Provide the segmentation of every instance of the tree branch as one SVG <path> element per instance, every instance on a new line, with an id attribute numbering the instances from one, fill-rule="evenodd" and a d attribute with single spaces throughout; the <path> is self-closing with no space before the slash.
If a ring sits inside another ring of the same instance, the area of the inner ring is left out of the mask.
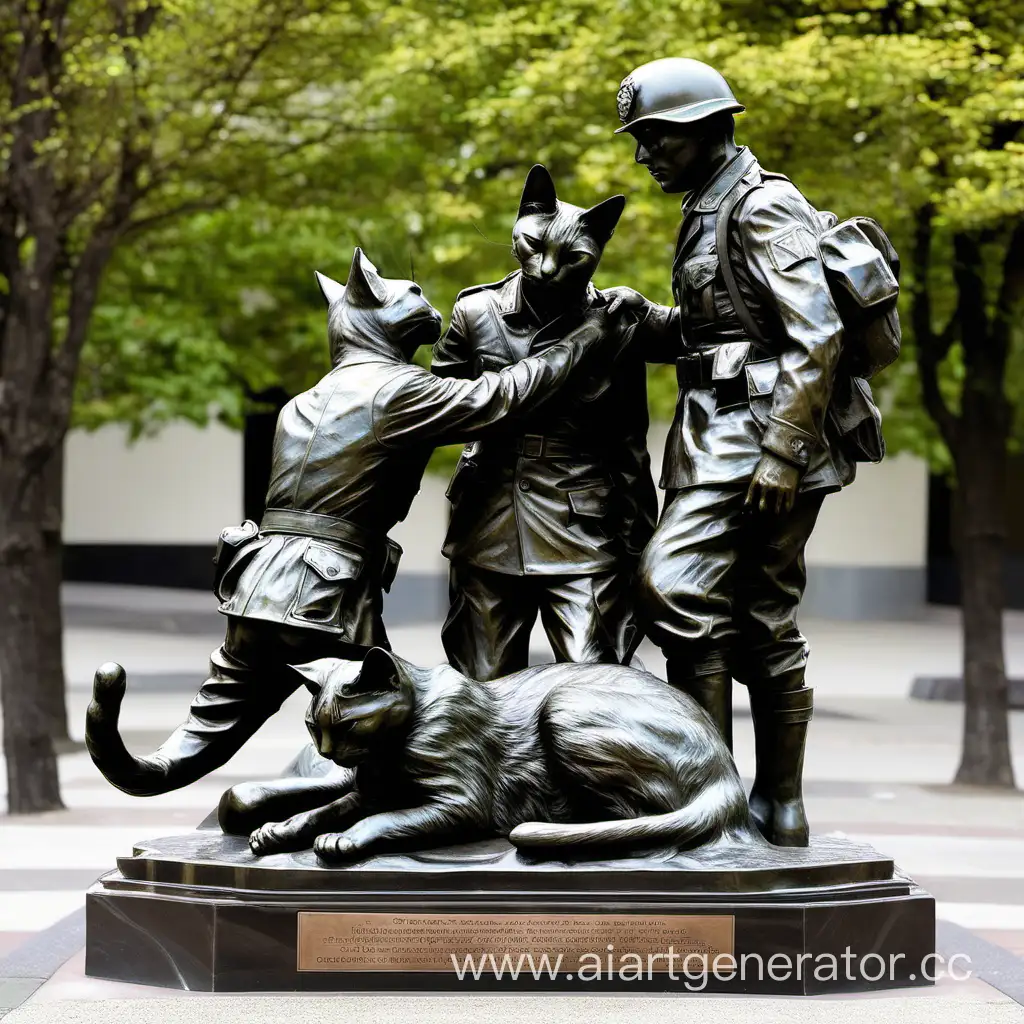
<path id="1" fill-rule="evenodd" d="M 129 219 L 123 231 L 124 236 L 133 236 L 181 216 L 191 213 L 211 211 L 222 207 L 222 197 L 216 197 L 184 202 L 168 209 L 141 217 Z"/>

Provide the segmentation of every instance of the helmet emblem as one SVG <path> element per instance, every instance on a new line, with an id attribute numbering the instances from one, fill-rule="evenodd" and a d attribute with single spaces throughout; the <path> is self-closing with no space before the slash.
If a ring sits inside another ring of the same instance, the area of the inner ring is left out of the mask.
<path id="1" fill-rule="evenodd" d="M 627 76 L 622 82 L 617 97 L 618 116 L 624 124 L 629 120 L 635 102 L 637 91 L 636 85 L 631 76 Z"/>

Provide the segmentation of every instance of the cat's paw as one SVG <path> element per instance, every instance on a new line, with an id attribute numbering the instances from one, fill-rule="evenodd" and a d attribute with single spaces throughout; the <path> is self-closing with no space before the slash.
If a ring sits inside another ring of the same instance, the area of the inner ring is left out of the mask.
<path id="1" fill-rule="evenodd" d="M 313 848 L 316 855 L 326 861 L 338 861 L 351 859 L 358 851 L 358 846 L 343 833 L 327 833 L 320 836 L 314 841 Z"/>
<path id="2" fill-rule="evenodd" d="M 265 824 L 251 833 L 248 841 L 252 853 L 257 856 L 261 856 L 284 851 L 287 844 L 287 837 L 281 834 L 281 822 L 271 822 Z"/>

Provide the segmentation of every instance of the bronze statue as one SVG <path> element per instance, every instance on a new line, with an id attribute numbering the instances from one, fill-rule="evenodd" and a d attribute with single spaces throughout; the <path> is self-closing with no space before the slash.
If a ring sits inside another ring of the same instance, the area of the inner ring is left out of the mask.
<path id="1" fill-rule="evenodd" d="M 667 194 L 686 193 L 671 278 L 676 306 L 660 307 L 627 289 L 616 290 L 643 318 L 636 336 L 651 361 L 676 361 L 680 395 L 660 481 L 667 494 L 666 506 L 639 569 L 638 613 L 646 631 L 666 654 L 668 680 L 698 700 L 731 743 L 731 690 L 733 678 L 749 686 L 758 765 L 749 803 L 760 830 L 775 845 L 807 845 L 808 827 L 802 800 L 801 777 L 807 725 L 812 713 L 812 691 L 804 684 L 808 647 L 795 619 L 805 585 L 804 549 L 826 495 L 853 481 L 856 461 L 878 461 L 883 453 L 879 413 L 865 379 L 898 353 L 896 256 L 878 225 L 862 218 L 837 225 L 835 215 L 817 212 L 786 177 L 764 171 L 749 150 L 734 143 L 733 114 L 743 110 L 722 76 L 704 63 L 668 58 L 640 66 L 623 81 L 617 100 L 622 128 L 636 139 L 635 157 Z"/>
<path id="2" fill-rule="evenodd" d="M 527 667 L 530 633 L 539 612 L 557 662 L 627 662 L 639 640 L 633 618 L 632 586 L 637 562 L 653 530 L 658 508 L 646 445 L 648 422 L 645 363 L 637 348 L 629 348 L 613 373 L 569 387 L 559 400 L 470 446 L 463 454 L 448 491 L 453 511 L 443 553 L 450 559 L 450 612 L 441 634 L 450 664 L 478 681 L 494 679 Z M 447 333 L 434 349 L 432 369 L 439 376 L 466 379 L 509 365 L 574 329 L 591 309 L 606 302 L 590 281 L 623 210 L 625 199 L 617 195 L 587 210 L 559 201 L 548 170 L 536 164 L 527 177 L 513 234 L 513 251 L 522 268 L 501 281 L 460 292 Z"/>
<path id="3" fill-rule="evenodd" d="M 696 61 L 668 59 L 642 66 L 625 79 L 618 95 L 622 128 L 637 138 L 636 158 L 669 193 L 687 193 L 673 269 L 674 308 L 656 306 L 629 288 L 596 292 L 590 278 L 623 210 L 622 196 L 585 210 L 558 202 L 550 175 L 538 164 L 527 177 L 513 239 L 522 270 L 499 283 L 463 291 L 430 373 L 409 361 L 420 344 L 438 342 L 441 318 L 413 282 L 384 280 L 357 248 L 346 288 L 317 274 L 327 304 L 332 371 L 280 413 L 264 520 L 223 531 L 214 584 L 228 628 L 185 723 L 149 758 L 129 755 L 116 729 L 126 674 L 113 663 L 98 670 L 86 723 L 90 755 L 110 781 L 127 792 L 147 796 L 184 786 L 226 762 L 302 682 L 293 665 L 328 658 L 358 662 L 372 649 L 389 647 L 380 609 L 401 554 L 387 532 L 407 514 L 433 445 L 475 441 L 452 481 L 453 519 L 447 540 L 453 603 L 442 637 L 452 663 L 471 679 L 495 680 L 526 666 L 529 632 L 539 609 L 558 660 L 615 663 L 629 659 L 638 641 L 628 591 L 636 572 L 639 622 L 666 653 L 668 681 L 702 706 L 730 745 L 732 678 L 750 688 L 758 758 L 750 806 L 760 832 L 777 845 L 807 845 L 808 829 L 801 796 L 802 759 L 813 697 L 804 680 L 808 648 L 795 620 L 805 581 L 803 550 L 826 494 L 852 481 L 856 461 L 882 458 L 879 417 L 866 379 L 898 352 L 897 258 L 880 227 L 863 217 L 844 222 L 813 209 L 787 178 L 766 171 L 733 138 L 733 113 L 742 109 L 718 72 Z M 660 481 L 669 499 L 652 538 L 655 500 L 647 462 L 644 359 L 676 361 L 681 393 Z M 528 698 L 499 687 L 514 720 L 532 714 Z M 660 771 L 635 748 L 628 769 Z M 588 350 L 607 359 L 579 366 Z M 655 813 L 624 803 L 623 814 Z"/>
<path id="4" fill-rule="evenodd" d="M 344 769 L 332 777 L 243 785 L 228 791 L 219 806 L 223 831 L 248 834 L 253 852 L 265 854 L 309 848 L 328 861 L 350 860 L 402 848 L 425 848 L 495 836 L 508 837 L 515 846 L 543 857 L 581 857 L 672 848 L 680 850 L 715 842 L 764 843 L 751 821 L 744 791 L 728 749 L 711 721 L 689 697 L 648 673 L 617 665 L 546 665 L 480 684 L 447 665 L 432 669 L 417 668 L 383 649 L 373 649 L 362 663 L 328 658 L 297 667 L 313 694 L 306 722 L 319 753 Z M 283 821 L 267 821 L 268 815 L 303 803 L 315 806 Z"/>
<path id="5" fill-rule="evenodd" d="M 184 786 L 223 765 L 299 685 L 309 688 L 308 744 L 279 778 L 232 785 L 218 804 L 219 827 L 141 843 L 87 894 L 87 974 L 211 990 L 465 989 L 461 950 L 498 949 L 493 985 L 506 985 L 505 961 L 547 949 L 559 962 L 550 978 L 510 971 L 509 986 L 573 990 L 591 938 L 609 951 L 649 945 L 645 989 L 667 991 L 678 978 L 652 970 L 652 960 L 699 950 L 705 980 L 726 991 L 736 974 L 719 977 L 719 955 L 769 961 L 771 982 L 740 976 L 741 990 L 800 993 L 921 983 L 934 950 L 935 901 L 869 846 L 809 834 L 800 781 L 812 696 L 805 680 L 807 645 L 795 621 L 805 582 L 804 549 L 826 494 L 852 481 L 856 462 L 882 458 L 880 419 L 867 379 L 898 354 L 898 258 L 877 223 L 816 211 L 786 178 L 767 172 L 733 139 L 733 114 L 742 109 L 719 73 L 695 61 L 671 59 L 638 67 L 619 89 L 620 130 L 636 137 L 636 157 L 667 193 L 686 193 L 672 276 L 675 306 L 659 307 L 629 288 L 595 290 L 591 278 L 625 206 L 620 195 L 583 210 L 560 202 L 544 167 L 530 170 L 512 238 L 521 269 L 501 282 L 462 291 L 443 342 L 439 315 L 413 282 L 383 279 L 357 248 L 346 287 L 317 274 L 327 306 L 332 370 L 280 413 L 264 519 L 223 531 L 214 576 L 227 633 L 184 724 L 150 757 L 131 756 L 117 729 L 126 673 L 113 663 L 98 669 L 85 731 L 91 757 L 106 777 L 125 792 L 147 796 Z M 387 534 L 408 512 L 433 446 L 470 441 L 449 489 L 453 513 L 447 540 L 452 605 L 442 636 L 452 664 L 420 669 L 391 652 L 381 610 L 401 553 Z M 658 525 L 646 446 L 645 361 L 675 362 L 680 390 L 661 480 L 667 500 Z M 758 762 L 749 801 L 730 752 L 732 679 L 749 687 Z M 628 664 L 643 629 L 667 654 L 667 682 Z M 904 968 L 838 980 L 834 950 Z M 558 661 L 528 669 L 528 636 L 539 612 Z M 416 348 L 434 342 L 433 373 L 410 362 Z M 833 961 L 829 980 L 799 967 L 822 955 Z M 796 980 L 773 973 L 777 954 L 796 962 Z"/>
<path id="6" fill-rule="evenodd" d="M 389 645 L 381 617 L 382 593 L 393 580 L 401 550 L 386 535 L 407 514 L 433 446 L 474 439 L 516 415 L 530 414 L 560 391 L 588 352 L 615 352 L 617 311 L 606 306 L 592 306 L 561 339 L 513 365 L 466 380 L 445 380 L 410 362 L 417 347 L 437 341 L 442 318 L 412 281 L 384 279 L 357 248 L 346 287 L 317 274 L 327 308 L 332 369 L 317 385 L 289 402 L 280 414 L 274 444 L 271 478 L 263 521 L 225 530 L 218 549 L 215 590 L 227 622 L 225 642 L 212 656 L 210 674 L 193 701 L 188 718 L 154 754 L 139 759 L 126 751 L 116 725 L 126 683 L 124 669 L 113 663 L 99 668 L 87 717 L 86 740 L 94 762 L 113 785 L 134 795 L 155 795 L 185 786 L 225 763 L 302 682 L 289 665 L 324 657 L 361 658 L 369 648 Z"/>

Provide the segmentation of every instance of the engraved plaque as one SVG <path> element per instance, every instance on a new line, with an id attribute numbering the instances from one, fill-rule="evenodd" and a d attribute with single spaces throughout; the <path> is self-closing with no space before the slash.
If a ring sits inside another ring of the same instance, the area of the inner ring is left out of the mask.
<path id="1" fill-rule="evenodd" d="M 541 977 L 599 971 L 603 975 L 638 969 L 646 974 L 682 971 L 694 974 L 711 968 L 717 956 L 734 954 L 734 919 L 733 915 L 532 914 L 421 914 L 298 912 L 297 967 L 298 971 L 374 971 L 419 972 L 486 971 L 489 975 L 501 971 Z"/>

